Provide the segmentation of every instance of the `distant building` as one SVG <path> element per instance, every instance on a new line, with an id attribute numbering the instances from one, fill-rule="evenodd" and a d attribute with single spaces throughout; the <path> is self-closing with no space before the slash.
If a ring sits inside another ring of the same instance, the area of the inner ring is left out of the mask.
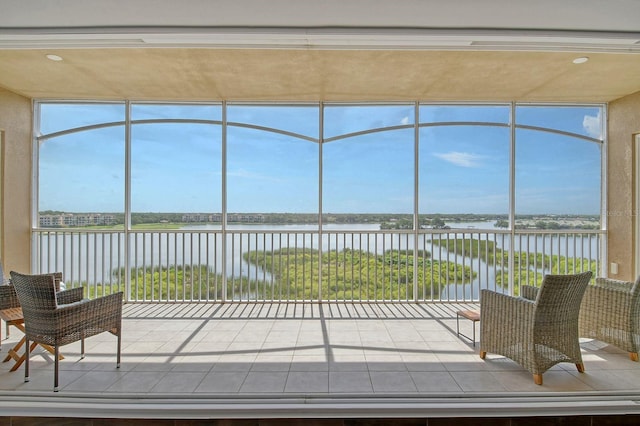
<path id="1" fill-rule="evenodd" d="M 39 226 L 44 228 L 49 227 L 60 227 L 64 225 L 63 219 L 63 215 L 39 215 Z"/>
<path id="2" fill-rule="evenodd" d="M 214 214 L 196 213 L 191 213 L 187 214 L 182 214 L 182 222 L 222 222 L 222 215 L 218 213 Z"/>
<path id="3" fill-rule="evenodd" d="M 260 214 L 228 214 L 227 217 L 228 222 L 252 223 L 264 223 L 265 219 L 264 215 Z"/>
<path id="4" fill-rule="evenodd" d="M 187 214 L 182 214 L 182 222 L 196 222 L 205 223 L 207 222 L 218 223 L 222 222 L 222 214 L 218 213 L 213 214 L 197 213 L 191 213 Z M 236 213 L 232 214 L 228 214 L 226 219 L 230 222 L 251 223 L 261 223 L 265 222 L 265 216 L 262 214 L 241 214 Z"/>
<path id="5" fill-rule="evenodd" d="M 103 225 L 114 225 L 116 220 L 114 215 L 98 213 L 84 213 L 80 214 L 68 213 L 61 213 L 63 214 L 47 215 L 39 215 L 39 227 L 45 228 L 52 227 L 77 227 Z"/>

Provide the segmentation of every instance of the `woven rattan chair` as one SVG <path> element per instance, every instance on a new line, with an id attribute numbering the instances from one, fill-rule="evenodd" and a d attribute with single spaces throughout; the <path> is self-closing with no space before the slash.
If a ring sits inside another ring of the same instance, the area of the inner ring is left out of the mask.
<path id="1" fill-rule="evenodd" d="M 10 280 L 7 280 L 0 285 L 0 310 L 15 308 L 19 308 L 20 306 L 16 292 Z M 54 278 L 56 291 L 59 291 L 62 280 L 62 272 L 56 272 L 51 274 Z M 6 323 L 6 330 L 7 338 L 9 335 L 9 329 L 10 323 Z M 2 272 L 0 267 L 0 277 L 5 277 Z M 0 342 L 2 338 L 1 327 L 0 329 Z M 72 295 L 70 294 L 65 297 L 69 297 Z"/>
<path id="2" fill-rule="evenodd" d="M 7 309 L 16 308 L 20 307 L 20 306 L 14 287 L 11 285 L 0 285 L 0 311 Z M 7 336 L 9 336 L 9 325 L 11 325 L 8 321 L 5 325 Z M 0 342 L 2 339 L 2 329 L 0 326 Z"/>
<path id="3" fill-rule="evenodd" d="M 580 306 L 585 290 L 592 276 L 591 272 L 570 275 L 546 275 L 539 289 L 531 286 L 521 286 L 522 297 L 517 298 L 484 289 L 481 293 L 480 348 L 480 358 L 485 359 L 487 352 L 503 355 L 513 360 L 532 373 L 536 384 L 542 385 L 542 374 L 557 363 L 564 362 L 575 363 L 579 372 L 583 372 L 584 368 L 579 344 L 578 321 Z"/>
<path id="4" fill-rule="evenodd" d="M 596 278 L 594 285 L 588 286 L 582 302 L 579 320 L 579 328 L 580 336 L 595 339 L 618 347 L 629 352 L 630 359 L 637 362 L 640 345 L 640 276 L 635 283 L 631 282 L 604 278 Z"/>
<path id="5" fill-rule="evenodd" d="M 29 382 L 29 341 L 50 345 L 55 348 L 54 361 L 54 391 L 58 391 L 59 347 L 81 340 L 81 355 L 84 359 L 84 339 L 88 337 L 108 331 L 117 336 L 117 365 L 119 369 L 121 352 L 122 292 L 116 293 L 91 300 L 82 298 L 83 287 L 81 287 L 56 293 L 54 277 L 50 274 L 38 275 L 25 275 L 11 271 L 11 279 L 23 311 L 26 336 L 25 382 Z"/>

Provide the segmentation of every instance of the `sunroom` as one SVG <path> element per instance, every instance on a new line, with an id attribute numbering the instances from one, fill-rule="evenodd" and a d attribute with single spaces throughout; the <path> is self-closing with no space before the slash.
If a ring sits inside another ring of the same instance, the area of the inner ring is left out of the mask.
<path id="1" fill-rule="evenodd" d="M 333 1 L 323 7 L 284 1 L 248 18 L 246 10 L 262 11 L 261 2 L 224 2 L 225 19 L 210 5 L 157 5 L 112 1 L 102 15 L 91 13 L 79 2 L 66 11 L 10 5 L 0 21 L 0 128 L 2 132 L 2 263 L 5 270 L 39 273 L 61 271 L 68 287 L 84 286 L 87 297 L 125 291 L 125 368 L 112 373 L 112 339 L 95 337 L 83 362 L 74 346 L 65 347 L 60 396 L 50 396 L 51 358 L 36 352 L 33 370 L 42 374 L 27 384 L 4 363 L 1 378 L 8 416 L 42 416 L 107 417 L 113 406 L 122 410 L 121 418 L 413 418 L 636 414 L 638 367 L 621 350 L 584 341 L 585 375 L 559 367 L 540 388 L 506 359 L 479 360 L 474 344 L 456 331 L 470 335 L 476 323 L 457 323 L 456 310 L 478 308 L 481 288 L 517 295 L 521 284 L 539 284 L 544 274 L 591 271 L 596 275 L 633 281 L 638 274 L 637 177 L 640 92 L 639 30 L 630 9 L 588 4 L 588 26 L 571 17 L 563 25 L 548 19 L 548 2 L 526 6 L 505 5 L 499 17 L 474 4 L 477 26 L 450 22 L 453 6 L 439 2 L 384 4 L 372 2 L 370 12 Z M 12 330 L 3 352 L 20 336 Z M 65 408 L 47 408 L 51 399 Z M 486 411 L 497 403 L 508 409 Z"/>

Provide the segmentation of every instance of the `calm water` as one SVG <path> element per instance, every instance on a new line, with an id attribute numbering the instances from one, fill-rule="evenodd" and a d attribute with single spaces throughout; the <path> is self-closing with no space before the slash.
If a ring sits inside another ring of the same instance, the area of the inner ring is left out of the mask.
<path id="1" fill-rule="evenodd" d="M 381 254 L 388 250 L 403 250 L 416 248 L 429 251 L 434 260 L 454 262 L 470 268 L 478 275 L 472 284 L 447 286 L 441 290 L 441 299 L 458 298 L 473 299 L 478 297 L 480 288 L 494 288 L 496 268 L 483 260 L 455 254 L 436 242 L 457 239 L 494 241 L 496 249 L 508 250 L 511 244 L 510 234 L 495 234 L 494 221 L 486 222 L 470 222 L 451 224 L 455 228 L 444 234 L 419 235 L 416 243 L 413 234 L 396 233 L 379 235 L 379 224 L 335 224 L 324 226 L 321 239 L 316 233 L 317 225 L 229 225 L 226 246 L 226 264 L 222 265 L 222 256 L 217 255 L 223 248 L 222 235 L 208 232 L 221 229 L 214 225 L 195 225 L 183 227 L 180 232 L 143 232 L 131 235 L 132 250 L 136 253 L 128 266 L 137 267 L 209 264 L 211 271 L 229 276 L 245 276 L 260 280 L 271 280 L 268 272 L 244 262 L 243 253 L 257 250 L 270 252 L 286 246 L 293 249 L 312 248 L 316 250 L 322 245 L 322 251 L 352 249 Z M 111 271 L 125 266 L 125 236 L 119 233 L 91 235 L 67 233 L 59 237 L 43 235 L 39 238 L 41 271 L 62 270 L 68 281 L 112 282 Z M 595 236 L 530 235 L 516 236 L 513 244 L 516 251 L 540 252 L 547 255 L 574 256 L 595 260 L 599 258 L 599 238 Z"/>

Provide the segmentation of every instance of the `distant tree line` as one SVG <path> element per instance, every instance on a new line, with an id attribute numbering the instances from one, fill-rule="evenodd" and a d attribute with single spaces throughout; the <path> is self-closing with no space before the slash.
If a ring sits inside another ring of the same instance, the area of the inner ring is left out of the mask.
<path id="1" fill-rule="evenodd" d="M 413 215 L 409 214 L 342 213 L 324 213 L 322 217 L 323 224 L 380 224 L 381 229 L 392 229 L 409 230 L 413 229 Z M 599 215 L 517 215 L 516 220 L 520 222 L 529 222 L 527 226 L 517 223 L 515 228 L 556 229 L 599 229 Z M 453 224 L 461 222 L 483 222 L 495 220 L 495 228 L 509 228 L 508 215 L 504 214 L 489 215 L 485 214 L 459 213 L 461 214 L 418 214 L 418 226 L 422 229 L 447 229 L 449 224 Z M 319 220 L 318 213 L 258 213 L 265 217 L 262 223 L 271 224 L 317 224 Z M 154 212 L 132 212 L 131 217 L 131 225 L 163 223 L 171 223 L 182 224 L 184 213 Z M 114 226 L 123 225 L 125 217 L 123 213 L 105 213 L 114 216 Z M 43 215 L 82 214 L 83 213 L 48 210 L 39 213 Z M 592 222 L 573 225 L 562 222 L 572 221 Z M 212 214 L 219 217 L 220 213 Z M 229 216 L 237 215 L 234 213 Z"/>

